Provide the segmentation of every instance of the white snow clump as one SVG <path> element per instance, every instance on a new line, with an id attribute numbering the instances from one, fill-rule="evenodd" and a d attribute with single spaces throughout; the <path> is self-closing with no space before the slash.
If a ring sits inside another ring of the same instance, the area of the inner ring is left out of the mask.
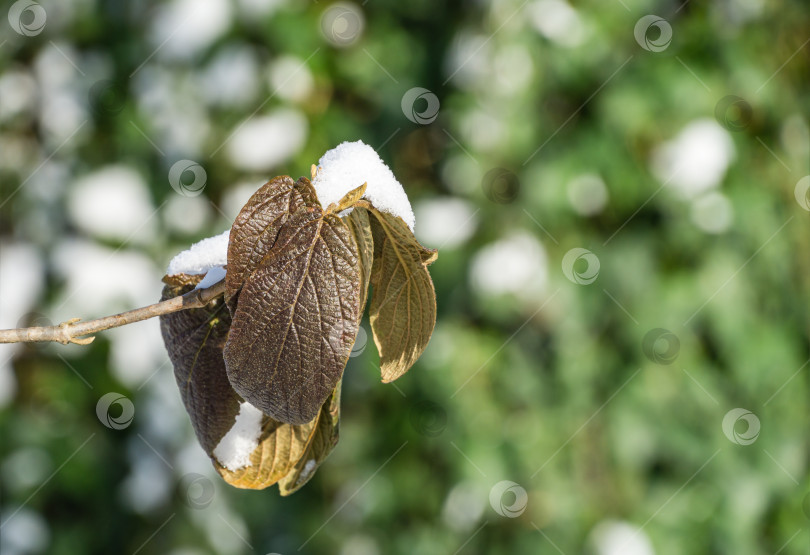
<path id="1" fill-rule="evenodd" d="M 349 192 L 366 182 L 367 188 L 364 197 L 378 210 L 400 217 L 413 232 L 415 220 L 412 208 L 404 190 L 391 171 L 373 148 L 358 140 L 354 142 L 345 142 L 326 152 L 319 160 L 317 173 L 312 182 L 321 205 L 326 208 L 333 203 L 337 203 Z"/>

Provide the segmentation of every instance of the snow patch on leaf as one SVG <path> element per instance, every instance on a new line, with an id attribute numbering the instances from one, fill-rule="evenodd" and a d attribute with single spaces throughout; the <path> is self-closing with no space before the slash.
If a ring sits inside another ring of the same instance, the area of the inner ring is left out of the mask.
<path id="1" fill-rule="evenodd" d="M 314 459 L 309 459 L 306 463 L 302 471 L 301 472 L 299 480 L 304 481 L 308 479 L 315 469 L 317 465 L 317 461 Z"/>
<path id="2" fill-rule="evenodd" d="M 188 249 L 176 255 L 170 262 L 167 269 L 167 275 L 190 274 L 188 275 L 205 274 L 214 267 L 227 265 L 227 254 L 230 230 L 226 231 L 213 237 L 207 238 L 195 243 Z"/>
<path id="3" fill-rule="evenodd" d="M 334 203 L 338 203 L 345 195 L 363 184 L 368 183 L 364 198 L 373 204 L 376 209 L 402 218 L 412 231 L 415 221 L 413 211 L 405 191 L 390 169 L 380 158 L 375 150 L 361 141 L 343 143 L 325 153 L 319 160 L 317 173 L 312 182 L 321 205 L 325 208 Z"/>
<path id="4" fill-rule="evenodd" d="M 226 275 L 226 269 L 222 266 L 214 266 L 206 273 L 204 278 L 196 285 L 195 289 L 204 289 L 211 286 L 223 280 Z"/>
<path id="5" fill-rule="evenodd" d="M 250 456 L 258 445 L 258 439 L 261 434 L 261 427 L 263 414 L 259 409 L 247 402 L 242 402 L 240 406 L 240 413 L 236 416 L 234 425 L 222 438 L 219 443 L 214 449 L 213 453 L 220 464 L 229 470 L 235 471 L 245 467 L 251 466 Z"/>

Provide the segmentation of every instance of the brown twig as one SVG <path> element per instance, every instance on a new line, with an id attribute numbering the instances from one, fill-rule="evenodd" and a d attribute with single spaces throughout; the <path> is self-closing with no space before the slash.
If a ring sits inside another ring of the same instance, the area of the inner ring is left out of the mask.
<path id="1" fill-rule="evenodd" d="M 83 345 L 91 343 L 95 337 L 81 337 L 91 334 L 155 317 L 183 310 L 203 307 L 225 292 L 225 282 L 223 280 L 207 288 L 194 290 L 182 295 L 144 307 L 113 315 L 79 323 L 81 318 L 74 318 L 55 326 L 50 326 L 0 330 L 0 343 L 35 342 L 58 342 L 62 344 L 73 343 Z"/>

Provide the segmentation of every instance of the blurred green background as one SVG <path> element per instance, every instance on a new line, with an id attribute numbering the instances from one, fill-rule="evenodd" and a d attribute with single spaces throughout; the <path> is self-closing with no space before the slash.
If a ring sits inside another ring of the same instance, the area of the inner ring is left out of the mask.
<path id="1" fill-rule="evenodd" d="M 804 1 L 725 0 L 716 2 L 513 0 L 447 2 L 373 0 L 359 3 L 223 0 L 128 3 L 98 0 L 6 1 L 0 28 L 0 328 L 103 316 L 157 300 L 166 263 L 189 243 L 225 230 L 250 194 L 273 175 L 309 175 L 310 164 L 341 141 L 360 139 L 376 149 L 402 182 L 415 208 L 417 237 L 441 253 L 431 270 L 438 296 L 438 322 L 429 349 L 410 373 L 392 385 L 380 384 L 374 343 L 361 338 L 346 370 L 340 444 L 311 482 L 292 497 L 229 488 L 219 479 L 192 435 L 155 320 L 105 332 L 90 346 L 0 346 L 0 549 L 4 554 L 153 553 L 177 555 L 262 553 L 429 554 L 591 553 L 600 555 L 810 553 L 808 319 L 810 300 L 810 131 L 810 10 Z M 98 399 L 113 391 L 133 402 L 132 425 L 108 429 L 97 416 Z"/>

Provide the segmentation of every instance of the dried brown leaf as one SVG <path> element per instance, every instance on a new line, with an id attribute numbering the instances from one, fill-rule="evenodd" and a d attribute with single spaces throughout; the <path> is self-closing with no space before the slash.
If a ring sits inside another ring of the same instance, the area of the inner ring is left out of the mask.
<path id="1" fill-rule="evenodd" d="M 275 245 L 280 229 L 293 213 L 305 204 L 301 189 L 295 187 L 295 182 L 288 176 L 279 176 L 271 180 L 254 193 L 238 214 L 231 229 L 227 256 L 228 266 L 226 278 L 226 300 L 232 313 L 235 312 L 238 295 L 246 279 L 259 265 Z"/>
<path id="2" fill-rule="evenodd" d="M 160 322 L 163 339 L 174 368 L 175 377 L 185 406 L 199 441 L 209 456 L 221 438 L 230 428 L 239 409 L 240 399 L 228 381 L 222 352 L 231 322 L 231 317 L 221 297 L 203 308 L 185 310 L 161 316 Z M 203 275 L 190 276 L 165 276 L 162 301 L 192 291 Z"/>
<path id="3" fill-rule="evenodd" d="M 295 184 L 293 197 L 302 199 L 303 203 L 281 223 L 274 245 L 264 244 L 259 264 L 246 278 L 239 297 L 224 355 L 230 383 L 239 394 L 270 417 L 282 422 L 302 424 L 312 421 L 341 378 L 359 327 L 361 289 L 357 246 L 346 224 L 334 214 L 324 214 L 309 180 L 302 178 Z M 245 250 L 234 246 L 234 253 Z"/>

